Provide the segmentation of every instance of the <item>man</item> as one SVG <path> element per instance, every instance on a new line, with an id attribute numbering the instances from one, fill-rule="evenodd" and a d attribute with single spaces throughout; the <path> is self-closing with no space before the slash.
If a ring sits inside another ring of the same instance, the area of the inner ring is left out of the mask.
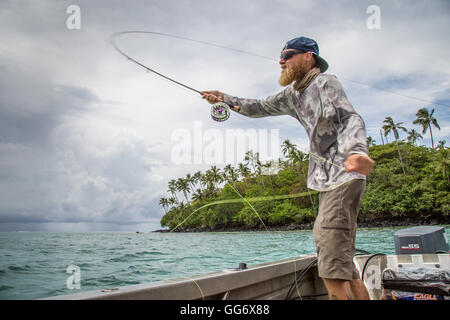
<path id="1" fill-rule="evenodd" d="M 319 276 L 323 279 L 328 291 L 330 299 L 370 299 L 364 284 L 360 279 L 353 261 L 355 250 L 356 222 L 366 185 L 365 177 L 373 170 L 374 162 L 369 157 L 364 123 L 360 115 L 356 113 L 346 96 L 340 83 L 334 75 L 324 74 L 329 65 L 319 54 L 319 48 L 314 40 L 304 37 L 298 37 L 287 42 L 280 55 L 281 76 L 279 80 L 280 86 L 287 86 L 284 90 L 263 100 L 238 98 L 218 91 L 203 91 L 201 96 L 210 103 L 222 101 L 230 105 L 234 111 L 249 117 L 258 117 L 282 115 L 290 115 L 297 119 L 305 128 L 310 140 L 310 153 L 308 177 L 308 187 L 319 191 L 319 212 L 315 222 L 313 232 L 317 250 Z"/>

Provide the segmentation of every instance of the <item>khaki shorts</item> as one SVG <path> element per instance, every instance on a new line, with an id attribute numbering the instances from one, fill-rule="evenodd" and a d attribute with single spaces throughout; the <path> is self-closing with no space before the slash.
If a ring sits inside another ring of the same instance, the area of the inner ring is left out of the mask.
<path id="1" fill-rule="evenodd" d="M 357 222 L 357 218 L 367 182 L 363 179 L 354 179 L 332 190 L 319 193 L 319 212 L 314 225 L 313 233 L 317 248 L 318 266 L 318 270 L 320 278 L 346 280 L 359 279 L 359 274 L 353 262 L 353 258 L 355 253 L 355 241 Z"/>

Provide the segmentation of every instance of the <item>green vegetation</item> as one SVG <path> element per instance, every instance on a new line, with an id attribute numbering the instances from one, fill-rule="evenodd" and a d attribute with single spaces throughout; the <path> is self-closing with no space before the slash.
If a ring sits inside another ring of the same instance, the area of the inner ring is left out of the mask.
<path id="1" fill-rule="evenodd" d="M 265 175 L 264 171 L 274 163 L 262 163 L 259 158 L 259 154 L 252 151 L 247 152 L 244 161 L 235 168 L 228 164 L 223 170 L 213 166 L 204 173 L 199 172 L 169 181 L 168 190 L 170 197 L 160 199 L 160 203 L 164 208 L 166 213 L 161 220 L 161 226 L 179 230 L 193 229 L 214 230 L 231 228 L 250 229 L 279 226 L 294 223 L 299 224 L 312 223 L 317 215 L 318 205 L 318 193 L 308 191 L 306 184 L 308 165 L 308 155 L 303 153 L 287 140 L 282 143 L 283 157 L 276 162 L 278 169 L 277 174 Z M 415 145 L 416 141 L 421 138 L 415 131 L 409 137 L 409 143 L 399 139 L 397 129 L 407 130 L 387 116 L 384 128 L 386 136 L 389 132 L 394 133 L 395 141 L 384 145 L 375 145 L 374 140 L 369 136 L 369 154 L 376 164 L 375 168 L 367 178 L 367 186 L 360 213 L 360 218 L 373 220 L 406 219 L 424 220 L 434 218 L 444 221 L 449 219 L 450 203 L 450 184 L 449 173 L 450 161 L 449 148 L 445 146 L 445 141 L 440 141 L 436 149 Z M 206 207 L 191 214 L 197 209 L 209 203 L 222 200 L 293 194 L 306 192 L 306 196 L 289 199 L 251 202 L 252 207 L 246 202 L 217 204 Z M 422 116 L 425 112 L 417 115 Z"/>

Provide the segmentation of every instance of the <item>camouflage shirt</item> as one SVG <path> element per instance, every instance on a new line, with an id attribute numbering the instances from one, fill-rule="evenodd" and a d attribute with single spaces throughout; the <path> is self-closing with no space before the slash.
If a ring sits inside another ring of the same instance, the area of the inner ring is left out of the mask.
<path id="1" fill-rule="evenodd" d="M 282 115 L 289 115 L 297 119 L 304 127 L 309 137 L 310 147 L 308 178 L 308 188 L 320 191 L 332 190 L 340 185 L 353 179 L 365 179 L 364 175 L 354 172 L 345 172 L 344 160 L 351 154 L 362 154 L 368 156 L 368 151 L 364 121 L 349 102 L 340 83 L 334 75 L 320 73 L 302 93 L 298 92 L 290 85 L 280 92 L 263 100 L 255 99 L 244 99 L 224 94 L 224 102 L 234 106 L 240 106 L 239 113 L 249 117 L 260 117 Z"/>

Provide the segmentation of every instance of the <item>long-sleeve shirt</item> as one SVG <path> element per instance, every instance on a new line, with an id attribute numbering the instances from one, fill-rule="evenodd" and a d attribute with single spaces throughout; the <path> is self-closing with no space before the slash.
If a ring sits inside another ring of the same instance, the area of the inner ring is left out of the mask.
<path id="1" fill-rule="evenodd" d="M 292 85 L 288 86 L 282 91 L 265 99 L 250 99 L 240 98 L 224 94 L 224 103 L 235 106 L 240 106 L 239 113 L 249 117 L 261 117 L 283 115 L 289 115 L 297 119 L 304 127 L 309 137 L 310 147 L 308 178 L 308 188 L 320 191 L 329 191 L 353 179 L 366 179 L 364 175 L 354 172 L 346 172 L 344 163 L 346 158 L 352 154 L 360 154 L 368 156 L 368 152 L 365 125 L 363 120 L 350 103 L 340 83 L 334 75 L 320 73 L 302 93 L 295 90 Z"/>

